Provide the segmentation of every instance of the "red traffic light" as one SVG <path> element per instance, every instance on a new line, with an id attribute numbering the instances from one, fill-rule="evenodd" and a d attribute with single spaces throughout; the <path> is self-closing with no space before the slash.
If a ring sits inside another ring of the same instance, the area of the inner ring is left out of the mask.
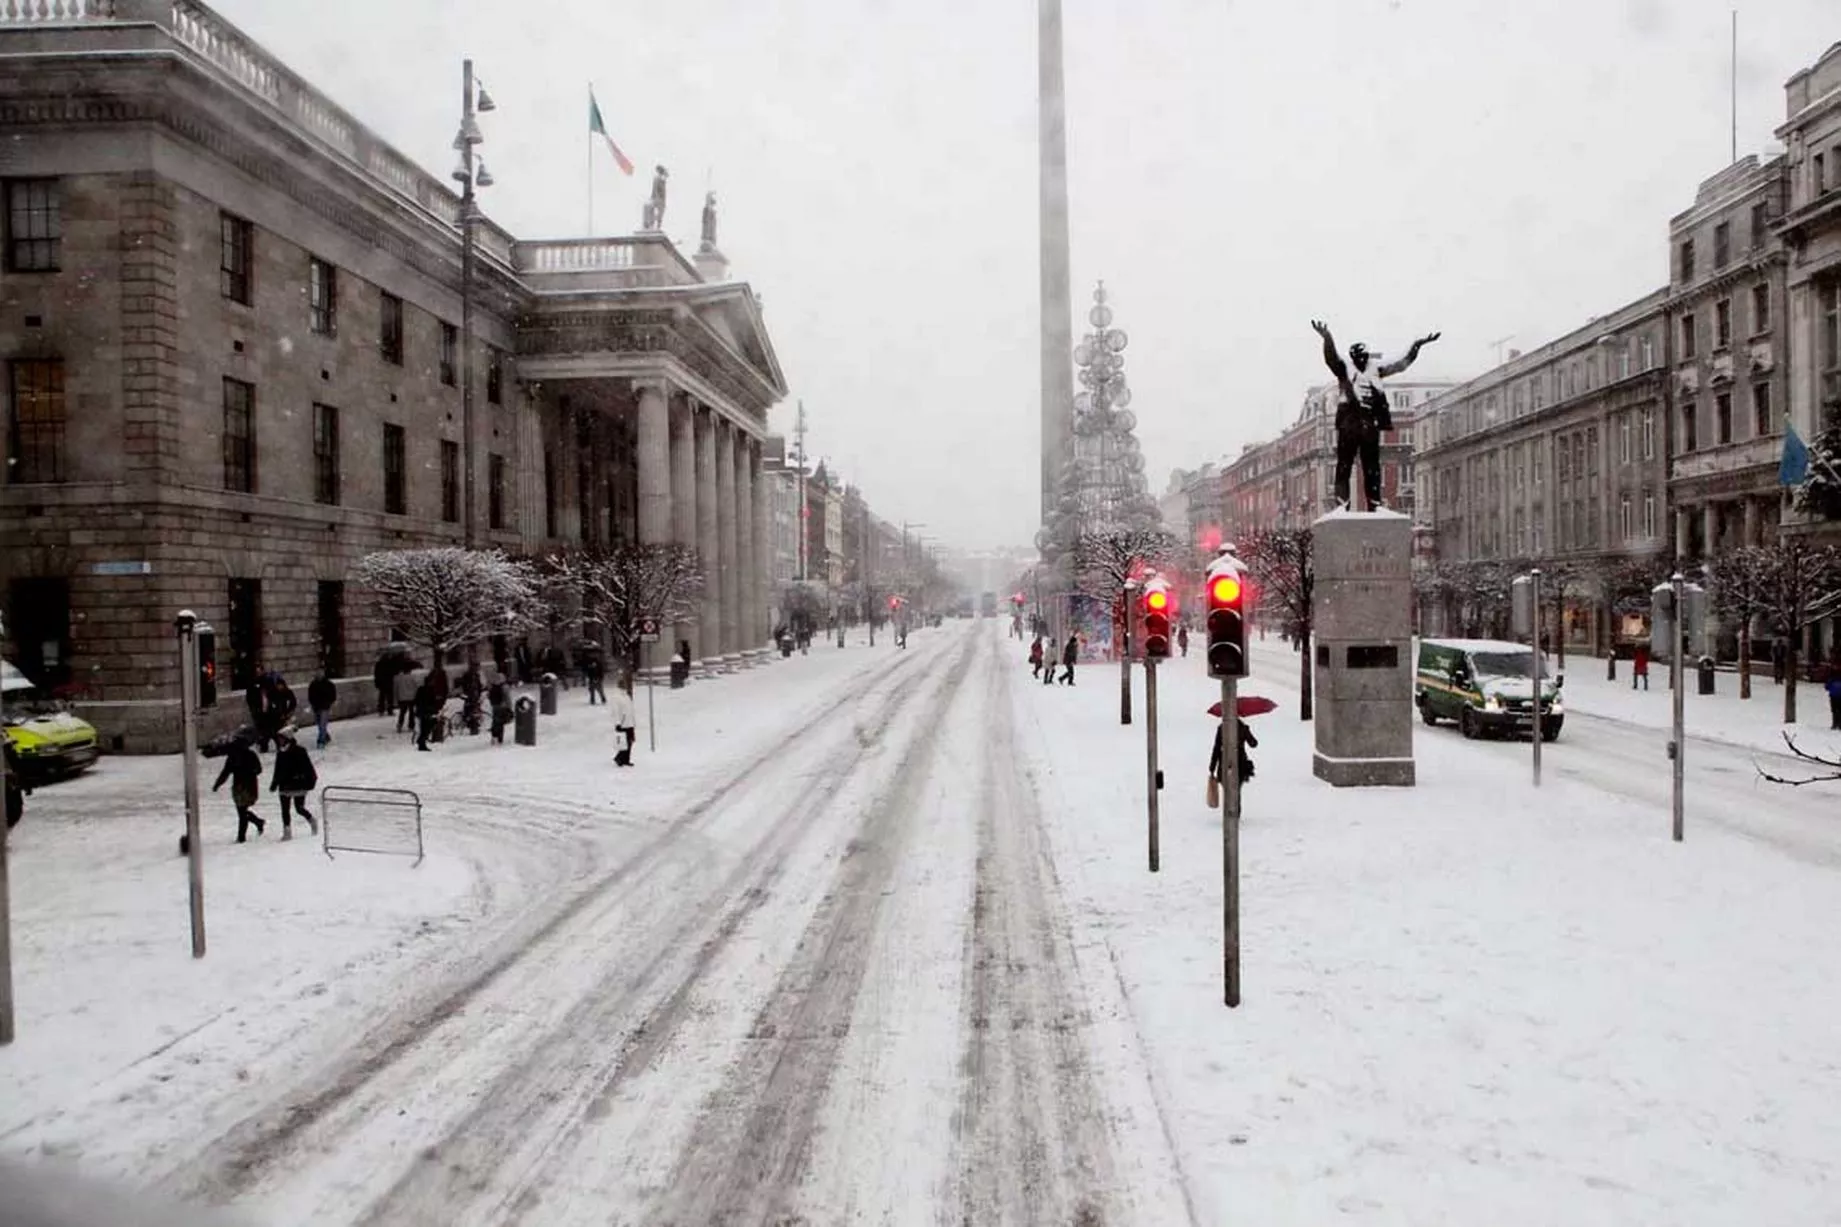
<path id="1" fill-rule="evenodd" d="M 1148 610 L 1156 612 L 1164 612 L 1168 610 L 1170 605 L 1169 593 L 1163 590 L 1153 590 L 1145 595 L 1144 602 L 1145 606 Z"/>
<path id="2" fill-rule="evenodd" d="M 1218 605 L 1235 605 L 1241 600 L 1243 593 L 1243 584 L 1237 576 L 1229 574 L 1223 574 L 1215 577 L 1210 581 L 1209 592 L 1211 603 Z"/>

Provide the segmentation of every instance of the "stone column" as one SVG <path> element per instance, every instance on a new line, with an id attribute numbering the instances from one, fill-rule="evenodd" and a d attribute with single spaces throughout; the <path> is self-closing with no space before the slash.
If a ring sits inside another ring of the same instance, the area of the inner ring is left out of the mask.
<path id="1" fill-rule="evenodd" d="M 694 416 L 694 433 L 696 441 L 696 514 L 698 546 L 705 578 L 704 600 L 697 642 L 700 669 L 707 677 L 719 671 L 721 663 L 720 629 L 723 580 L 720 563 L 718 515 L 717 442 L 717 420 L 707 409 L 699 409 Z"/>
<path id="2" fill-rule="evenodd" d="M 1688 508 L 1678 508 L 1676 514 L 1676 539 L 1675 556 L 1677 560 L 1685 560 L 1689 555 L 1689 548 L 1691 544 L 1691 514 Z"/>
<path id="3" fill-rule="evenodd" d="M 672 522 L 671 541 L 695 550 L 699 548 L 696 501 L 695 406 L 687 397 L 675 397 L 670 404 L 670 437 Z M 668 657 L 675 654 L 678 641 L 689 641 L 692 645 L 692 661 L 697 659 L 697 628 L 695 622 L 679 622 L 674 627 Z"/>
<path id="4" fill-rule="evenodd" d="M 750 457 L 754 444 L 746 434 L 738 430 L 735 437 L 734 464 L 736 490 L 737 576 L 737 651 L 744 666 L 752 667 L 758 660 L 755 626 L 755 596 L 754 503 Z"/>
<path id="5" fill-rule="evenodd" d="M 636 455 L 637 479 L 637 525 L 639 542 L 649 545 L 669 543 L 672 539 L 672 520 L 670 436 L 668 389 L 662 383 L 642 383 L 638 387 Z"/>
<path id="6" fill-rule="evenodd" d="M 753 524 L 755 568 L 754 605 L 755 609 L 751 643 L 758 649 L 763 660 L 770 661 L 774 655 L 767 643 L 771 630 L 772 587 L 774 570 L 772 548 L 771 513 L 767 483 L 763 472 L 761 451 L 758 442 L 749 449 L 750 484 L 753 500 Z"/>
<path id="7" fill-rule="evenodd" d="M 1743 539 L 1742 544 L 1748 547 L 1760 545 L 1760 507 L 1757 499 L 1749 497 L 1742 502 L 1743 515 L 1742 526 Z"/>
<path id="8" fill-rule="evenodd" d="M 1709 501 L 1701 507 L 1702 527 L 1703 557 L 1709 559 L 1716 557 L 1718 553 L 1719 504 Z"/>
<path id="9" fill-rule="evenodd" d="M 718 496 L 718 513 L 720 568 L 723 576 L 720 610 L 720 648 L 724 671 L 733 671 L 738 662 L 740 574 L 738 546 L 735 474 L 735 430 L 728 421 L 720 420 L 715 459 Z"/>

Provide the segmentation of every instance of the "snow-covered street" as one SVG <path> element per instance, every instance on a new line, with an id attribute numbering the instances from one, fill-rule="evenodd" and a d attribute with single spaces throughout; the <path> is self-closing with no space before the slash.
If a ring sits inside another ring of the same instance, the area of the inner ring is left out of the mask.
<path id="1" fill-rule="evenodd" d="M 0 1151 L 245 1210 L 259 1223 L 1321 1223 L 1326 1222 L 1821 1223 L 1841 1212 L 1834 1018 L 1841 853 L 1833 785 L 1790 791 L 1757 782 L 1751 750 L 1692 743 L 1687 842 L 1668 841 L 1668 769 L 1656 731 L 1573 709 L 1538 792 L 1528 785 L 1527 744 L 1465 742 L 1449 729 L 1417 729 L 1418 788 L 1334 791 L 1310 777 L 1310 725 L 1298 721 L 1294 654 L 1262 644 L 1248 690 L 1270 695 L 1243 823 L 1245 1004 L 1221 1005 L 1220 820 L 1201 801 L 1215 688 L 1195 656 L 1162 669 L 1163 872 L 1145 872 L 1143 722 L 1119 727 L 1117 666 L 1083 666 L 1074 690 L 1033 682 L 1020 644 L 986 620 L 915 633 L 908 648 L 831 647 L 658 698 L 659 752 L 618 773 L 607 718 L 572 690 L 532 751 L 465 738 L 419 756 L 378 717 L 336 726 L 323 782 L 416 788 L 427 805 L 429 860 L 321 854 L 316 842 L 232 844 L 227 802 L 207 796 L 209 957 L 188 957 L 176 760 L 110 759 L 85 778 L 39 790 L 13 844 L 20 1041 L 0 1054 Z"/>

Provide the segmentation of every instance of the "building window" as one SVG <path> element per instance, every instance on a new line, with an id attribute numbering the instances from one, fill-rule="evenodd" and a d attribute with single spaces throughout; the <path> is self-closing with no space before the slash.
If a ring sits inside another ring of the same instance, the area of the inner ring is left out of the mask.
<path id="1" fill-rule="evenodd" d="M 1820 368 L 1826 372 L 1841 367 L 1841 279 L 1835 279 L 1820 284 L 1817 290 L 1819 324 L 1818 322 Z"/>
<path id="2" fill-rule="evenodd" d="M 1683 359 L 1693 359 L 1696 355 L 1696 344 L 1697 340 L 1694 315 L 1691 311 L 1680 318 L 1681 355 Z"/>
<path id="3" fill-rule="evenodd" d="M 1599 470 L 1599 445 L 1598 430 L 1595 426 L 1588 429 L 1587 436 L 1587 471 L 1590 476 L 1596 477 Z"/>
<path id="4" fill-rule="evenodd" d="M 340 581 L 319 581 L 318 586 L 318 616 L 319 664 L 329 676 L 336 677 L 344 674 L 346 666 L 344 624 L 344 583 Z"/>
<path id="5" fill-rule="evenodd" d="M 543 461 L 544 508 L 545 537 L 554 538 L 558 536 L 557 523 L 557 495 L 555 465 L 553 452 L 545 451 Z"/>
<path id="6" fill-rule="evenodd" d="M 1753 251 L 1760 250 L 1765 244 L 1768 234 L 1768 218 L 1766 204 L 1761 201 L 1753 204 L 1751 208 L 1750 244 Z"/>
<path id="7" fill-rule="evenodd" d="M 1754 335 L 1762 334 L 1769 331 L 1771 326 L 1771 304 L 1768 284 L 1760 284 L 1753 287 L 1751 294 L 1751 307 L 1753 331 Z"/>
<path id="8" fill-rule="evenodd" d="M 488 524 L 490 529 L 499 530 L 505 527 L 505 509 L 504 504 L 505 482 L 505 461 L 503 456 L 492 453 L 489 457 L 488 492 Z"/>
<path id="9" fill-rule="evenodd" d="M 54 179 L 20 179 L 6 181 L 6 269 L 11 272 L 53 272 L 58 270 L 61 240 L 61 202 L 58 182 Z"/>
<path id="10" fill-rule="evenodd" d="M 406 515 L 406 433 L 403 426 L 385 423 L 383 429 L 384 509 L 387 514 Z"/>
<path id="11" fill-rule="evenodd" d="M 1531 535 L 1531 553 L 1538 558 L 1544 553 L 1544 533 L 1542 524 L 1537 517 L 1532 526 Z"/>
<path id="12" fill-rule="evenodd" d="M 402 299 L 385 292 L 380 292 L 381 311 L 380 318 L 380 354 L 387 363 L 402 366 L 404 349 L 403 334 L 404 321 Z"/>
<path id="13" fill-rule="evenodd" d="M 1696 407 L 1692 402 L 1683 406 L 1680 417 L 1680 452 L 1684 454 L 1697 450 L 1697 422 Z"/>
<path id="14" fill-rule="evenodd" d="M 222 297 L 244 305 L 251 304 L 253 253 L 253 225 L 248 221 L 228 213 L 220 213 L 220 285 Z"/>
<path id="15" fill-rule="evenodd" d="M 64 463 L 67 415 L 62 361 L 55 359 L 21 359 L 9 363 L 10 378 L 8 484 L 58 483 L 67 479 Z"/>
<path id="16" fill-rule="evenodd" d="M 309 271 L 310 323 L 313 332 L 330 336 L 336 334 L 337 271 L 335 266 L 316 257 L 311 257 Z"/>
<path id="17" fill-rule="evenodd" d="M 313 407 L 313 447 L 315 471 L 315 502 L 327 505 L 336 505 L 340 502 L 339 413 L 337 407 L 315 403 Z"/>
<path id="18" fill-rule="evenodd" d="M 259 673 L 262 632 L 262 584 L 260 579 L 234 578 L 228 582 L 228 651 L 230 658 L 230 686 L 232 690 L 245 690 L 254 684 Z"/>
<path id="19" fill-rule="evenodd" d="M 1752 385 L 1752 397 L 1754 413 L 1754 432 L 1756 437 L 1764 437 L 1774 434 L 1776 424 L 1772 417 L 1771 388 L 1769 383 L 1762 382 Z"/>
<path id="20" fill-rule="evenodd" d="M 1633 539 L 1634 521 L 1632 500 L 1628 497 L 1623 497 L 1620 501 L 1620 539 L 1627 542 Z"/>
<path id="21" fill-rule="evenodd" d="M 1694 244 L 1692 239 L 1685 239 L 1678 246 L 1678 280 L 1684 283 L 1689 282 L 1693 279 L 1695 271 L 1695 259 Z"/>
<path id="22" fill-rule="evenodd" d="M 441 443 L 441 481 L 442 521 L 456 524 L 460 519 L 460 448 L 457 442 L 444 439 Z"/>
<path id="23" fill-rule="evenodd" d="M 28 677 L 46 689 L 53 689 L 71 680 L 72 621 L 69 580 L 61 577 L 20 577 L 8 582 L 5 624 L 13 662 Z"/>
<path id="24" fill-rule="evenodd" d="M 1729 299 L 1721 299 L 1715 304 L 1716 348 L 1723 349 L 1729 347 L 1731 342 L 1731 303 Z"/>
<path id="25" fill-rule="evenodd" d="M 1717 444 L 1728 444 L 1732 442 L 1732 399 L 1730 393 L 1722 392 L 1715 395 L 1715 423 Z"/>
<path id="26" fill-rule="evenodd" d="M 446 386 L 455 386 L 457 377 L 458 330 L 455 325 L 444 322 L 440 326 L 441 330 L 440 349 L 440 382 Z"/>
<path id="27" fill-rule="evenodd" d="M 256 426 L 254 416 L 254 386 L 246 382 L 226 377 L 223 381 L 223 449 L 225 490 L 254 494 L 257 489 L 256 451 Z"/>
<path id="28" fill-rule="evenodd" d="M 1543 484 L 1544 476 L 1544 452 L 1541 444 L 1537 443 L 1533 449 L 1532 460 L 1532 484 L 1538 488 Z"/>
<path id="29" fill-rule="evenodd" d="M 1646 372 L 1655 368 L 1654 341 L 1650 335 L 1646 334 L 1640 338 L 1639 344 L 1641 363 L 1641 369 Z"/>
<path id="30" fill-rule="evenodd" d="M 1653 495 L 1645 494 L 1643 501 L 1643 537 L 1648 540 L 1653 540 L 1657 537 L 1656 524 L 1656 500 Z"/>
<path id="31" fill-rule="evenodd" d="M 1653 460 L 1655 456 L 1655 432 L 1654 413 L 1653 409 L 1645 408 L 1642 413 L 1641 420 L 1641 436 L 1642 458 L 1646 460 Z"/>
<path id="32" fill-rule="evenodd" d="M 488 357 L 486 390 L 488 404 L 502 405 L 503 363 L 503 354 L 498 348 L 489 346 L 486 353 Z"/>
<path id="33" fill-rule="evenodd" d="M 1616 354 L 1617 372 L 1615 379 L 1620 380 L 1629 378 L 1632 373 L 1633 360 L 1630 342 L 1626 338 Z"/>
<path id="34" fill-rule="evenodd" d="M 1813 188 L 1812 195 L 1819 196 L 1826 191 L 1825 159 L 1823 154 L 1818 152 L 1813 155 L 1811 161 L 1812 165 L 1811 174 Z"/>
<path id="35" fill-rule="evenodd" d="M 1716 224 L 1714 234 L 1713 267 L 1717 269 L 1723 268 L 1730 260 L 1730 223 L 1723 221 Z"/>
<path id="36" fill-rule="evenodd" d="M 1626 413 L 1620 416 L 1619 423 L 1619 463 L 1627 466 L 1633 459 L 1632 441 L 1633 437 L 1632 424 L 1630 415 Z"/>

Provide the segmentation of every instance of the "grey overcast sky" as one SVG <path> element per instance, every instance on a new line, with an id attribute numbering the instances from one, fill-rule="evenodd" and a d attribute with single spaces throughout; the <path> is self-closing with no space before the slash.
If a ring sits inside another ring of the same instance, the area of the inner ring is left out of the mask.
<path id="1" fill-rule="evenodd" d="M 1311 316 L 1388 353 L 1422 330 L 1444 329 L 1418 371 L 1464 378 L 1489 366 L 1500 337 L 1529 348 L 1664 283 L 1667 218 L 1690 205 L 1697 183 L 1729 162 L 1729 5 L 1721 0 L 1065 0 L 1073 276 L 1077 319 L 1097 277 L 1113 291 L 1154 492 L 1175 468 L 1230 454 L 1284 426 L 1321 372 Z M 673 172 L 667 231 L 694 241 L 705 183 L 720 192 L 721 240 L 737 275 L 755 285 L 794 394 L 811 414 L 811 449 L 860 485 L 882 515 L 924 521 L 939 540 L 970 546 L 1029 542 L 1036 528 L 1038 419 L 1036 3 L 1019 0 L 214 0 L 217 9 L 431 171 L 450 170 L 462 56 L 471 54 L 500 108 L 486 119 L 490 215 L 522 238 L 577 236 L 588 226 L 587 84 L 592 80 L 611 134 L 640 167 L 630 180 L 595 153 L 595 232 L 635 230 L 654 162 Z M 1743 4 L 1739 22 L 1739 153 L 1764 149 L 1783 116 L 1783 81 L 1841 37 L 1836 0 Z M 792 397 L 774 419 L 790 432 Z"/>

